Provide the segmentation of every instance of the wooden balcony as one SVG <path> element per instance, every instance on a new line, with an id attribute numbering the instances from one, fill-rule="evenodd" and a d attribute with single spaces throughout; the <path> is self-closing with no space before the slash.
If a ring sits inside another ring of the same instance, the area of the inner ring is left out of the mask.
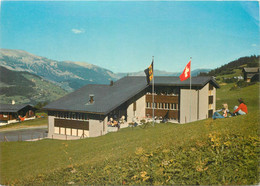
<path id="1" fill-rule="evenodd" d="M 154 102 L 157 103 L 178 103 L 179 101 L 179 97 L 177 94 L 176 96 L 170 95 L 154 95 Z M 152 98 L 152 94 L 148 94 L 147 96 L 146 94 L 146 102 L 150 102 L 151 103 L 153 102 Z"/>
<path id="2" fill-rule="evenodd" d="M 178 114 L 179 116 L 178 112 L 180 111 L 176 110 L 172 110 L 158 109 L 154 109 L 154 115 L 158 117 L 166 117 L 168 112 L 168 116 L 169 120 L 170 118 L 174 119 L 178 119 Z M 153 109 L 151 108 L 146 108 L 146 117 L 148 114 L 151 118 L 153 114 Z"/>

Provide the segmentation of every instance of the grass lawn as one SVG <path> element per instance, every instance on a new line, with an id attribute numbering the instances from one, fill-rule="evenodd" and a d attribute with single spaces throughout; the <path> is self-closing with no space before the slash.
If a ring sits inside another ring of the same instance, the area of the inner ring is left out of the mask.
<path id="1" fill-rule="evenodd" d="M 259 141 L 258 133 L 259 121 L 258 119 L 260 114 L 258 109 L 259 99 L 259 84 L 246 87 L 238 91 L 229 91 L 231 85 L 228 84 L 217 91 L 217 105 L 218 109 L 223 102 L 227 102 L 232 107 L 237 104 L 237 98 L 242 97 L 248 105 L 249 115 L 216 120 L 209 119 L 182 125 L 176 124 L 160 124 L 144 129 L 137 127 L 133 129 L 128 128 L 123 129 L 116 133 L 110 133 L 101 137 L 72 141 L 46 140 L 31 142 L 0 142 L 1 156 L 0 168 L 1 184 L 61 184 L 153 184 L 163 185 L 168 184 L 253 184 L 259 183 L 258 173 Z"/>

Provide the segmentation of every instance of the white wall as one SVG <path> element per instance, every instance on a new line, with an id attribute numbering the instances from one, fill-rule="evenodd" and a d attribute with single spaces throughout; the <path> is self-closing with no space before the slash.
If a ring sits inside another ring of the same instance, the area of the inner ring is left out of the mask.
<path id="1" fill-rule="evenodd" d="M 209 84 L 207 84 L 200 90 L 199 91 L 199 119 L 206 119 L 208 116 L 208 109 L 209 101 L 208 103 L 209 91 Z"/>
<path id="2" fill-rule="evenodd" d="M 94 137 L 103 135 L 107 133 L 107 117 L 103 120 L 89 120 L 89 131 L 85 131 L 85 135 L 89 137 Z M 56 132 L 55 134 L 54 120 L 55 116 L 48 116 L 48 137 L 53 138 L 51 137 L 56 138 L 57 136 L 61 136 L 62 135 L 58 135 L 57 132 L 58 131 L 56 128 Z M 81 133 L 83 132 L 83 130 L 79 130 L 79 134 L 81 137 Z M 63 128 L 61 130 L 65 135 L 65 129 Z M 72 129 L 68 129 L 66 130 L 70 130 Z M 75 133 L 74 131 L 73 135 Z"/>
<path id="3" fill-rule="evenodd" d="M 132 120 L 134 117 L 133 107 L 133 103 L 129 105 L 127 109 L 127 122 L 132 122 Z"/>
<path id="4" fill-rule="evenodd" d="M 191 117 L 191 121 L 194 121 L 208 118 L 209 102 L 209 83 L 199 90 L 191 90 L 192 92 Z M 180 123 L 185 123 L 185 116 L 186 118 L 186 122 L 191 122 L 189 121 L 190 115 L 190 106 L 189 108 L 190 102 L 190 94 L 189 89 L 181 89 L 180 98 Z M 216 89 L 217 88 L 213 87 L 213 113 L 215 112 L 216 108 Z"/>
<path id="5" fill-rule="evenodd" d="M 52 137 L 52 136 L 54 133 L 54 118 L 56 117 L 52 116 L 48 116 L 48 137 Z"/>
<path id="6" fill-rule="evenodd" d="M 100 136 L 106 134 L 107 130 L 107 124 L 103 122 L 107 121 L 106 119 L 108 118 L 105 118 L 105 120 L 92 120 L 94 119 L 89 120 L 89 137 L 95 137 Z M 104 127 L 106 128 L 103 128 Z"/>
<path id="7" fill-rule="evenodd" d="M 185 89 L 181 89 L 180 92 L 180 123 L 190 122 L 198 120 L 197 119 L 197 103 L 198 97 L 197 99 L 198 91 L 194 90 Z M 191 106 L 191 110 L 190 108 Z"/>
<path id="8" fill-rule="evenodd" d="M 145 99 L 145 95 L 142 96 L 142 97 L 137 100 L 136 101 L 136 109 L 135 113 L 133 110 L 133 106 L 134 104 L 132 103 L 128 106 L 127 111 L 127 119 L 128 123 L 132 121 L 134 117 L 137 118 L 137 116 L 139 120 L 143 119 L 145 116 L 145 110 L 146 106 Z"/>

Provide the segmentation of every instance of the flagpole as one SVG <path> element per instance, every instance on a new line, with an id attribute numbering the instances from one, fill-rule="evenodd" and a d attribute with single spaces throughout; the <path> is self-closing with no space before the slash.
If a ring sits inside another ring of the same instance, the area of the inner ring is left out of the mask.
<path id="1" fill-rule="evenodd" d="M 191 121 L 191 103 L 192 105 L 191 96 L 191 77 L 192 79 L 191 74 L 191 62 L 190 64 L 190 123 Z M 192 59 L 192 57 L 190 57 L 190 62 Z"/>
<path id="2" fill-rule="evenodd" d="M 154 125 L 154 106 L 155 108 L 154 101 L 154 56 L 152 56 L 153 68 L 153 76 L 152 89 L 152 95 L 153 109 L 153 127 Z"/>

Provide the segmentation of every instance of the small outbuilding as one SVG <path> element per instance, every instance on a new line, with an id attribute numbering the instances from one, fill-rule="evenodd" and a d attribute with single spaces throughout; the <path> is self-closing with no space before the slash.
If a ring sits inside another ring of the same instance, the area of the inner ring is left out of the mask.
<path id="1" fill-rule="evenodd" d="M 184 123 L 195 121 L 212 117 L 216 106 L 216 90 L 219 86 L 213 78 L 204 76 L 192 77 L 192 85 L 190 90 L 189 81 L 180 81 L 179 77 L 167 76 L 159 76 L 154 78 L 154 103 L 153 105 L 152 84 L 147 84 L 145 76 L 127 76 L 109 85 L 91 84 L 85 86 L 45 106 L 44 109 L 48 111 L 48 133 L 49 137 L 64 139 L 65 135 L 72 139 L 78 139 L 81 137 L 93 137 L 103 135 L 108 132 L 108 123 L 112 120 L 118 120 L 124 117 L 124 126 L 121 125 L 122 128 L 133 122 L 143 120 L 151 120 L 153 113 L 153 106 L 155 118 L 167 118 L 169 122 Z"/>
<path id="2" fill-rule="evenodd" d="M 0 104 L 0 122 L 3 123 L 9 123 L 13 121 L 16 121 L 19 117 L 20 116 L 24 118 L 30 118 L 35 116 L 35 111 L 36 109 L 30 105 L 26 104 Z"/>
<path id="3" fill-rule="evenodd" d="M 252 82 L 259 81 L 259 67 L 244 67 L 242 71 L 244 76 L 244 81 L 248 82 Z"/>

